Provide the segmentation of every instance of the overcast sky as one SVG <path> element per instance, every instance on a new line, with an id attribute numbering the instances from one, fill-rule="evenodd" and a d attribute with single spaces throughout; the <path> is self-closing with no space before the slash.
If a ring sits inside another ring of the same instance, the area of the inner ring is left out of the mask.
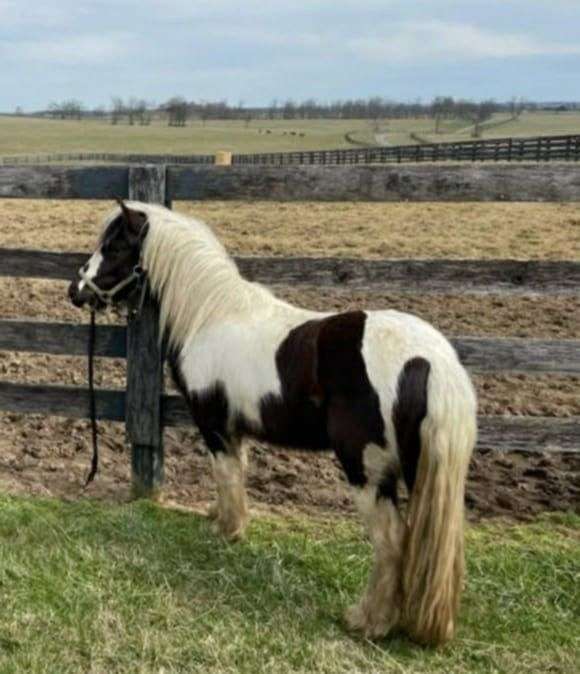
<path id="1" fill-rule="evenodd" d="M 18 104 L 28 110 L 45 107 L 49 101 L 75 97 L 90 105 L 109 104 L 112 96 L 136 96 L 159 102 L 177 94 L 196 100 L 228 99 L 230 103 L 266 104 L 273 100 L 316 98 L 320 100 L 378 95 L 401 100 L 428 100 L 437 95 L 504 100 L 515 96 L 545 100 L 580 100 L 580 0 L 203 0 L 38 0 L 0 0 L 0 110 L 12 111 Z"/>

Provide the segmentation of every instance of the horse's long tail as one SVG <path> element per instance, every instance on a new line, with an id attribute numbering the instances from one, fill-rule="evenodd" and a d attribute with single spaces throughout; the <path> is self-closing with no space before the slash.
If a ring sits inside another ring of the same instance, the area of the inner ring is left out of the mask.
<path id="1" fill-rule="evenodd" d="M 410 498 L 407 529 L 402 566 L 403 622 L 410 635 L 420 642 L 435 645 L 442 643 L 453 637 L 464 575 L 464 493 L 467 470 L 476 435 L 475 399 L 466 377 L 467 387 L 460 387 L 466 395 L 459 395 L 457 390 L 447 390 L 444 396 L 436 381 L 430 381 L 431 402 L 436 410 L 430 410 L 420 426 L 421 446 L 415 483 Z"/>

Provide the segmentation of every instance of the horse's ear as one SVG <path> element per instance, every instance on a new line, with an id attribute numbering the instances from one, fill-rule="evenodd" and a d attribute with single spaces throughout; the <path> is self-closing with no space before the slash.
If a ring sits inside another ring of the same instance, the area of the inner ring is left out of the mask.
<path id="1" fill-rule="evenodd" d="M 125 203 L 123 199 L 119 197 L 114 197 L 121 209 L 125 224 L 129 233 L 135 235 L 139 235 L 145 223 L 145 218 L 142 213 L 140 213 L 129 208 Z"/>

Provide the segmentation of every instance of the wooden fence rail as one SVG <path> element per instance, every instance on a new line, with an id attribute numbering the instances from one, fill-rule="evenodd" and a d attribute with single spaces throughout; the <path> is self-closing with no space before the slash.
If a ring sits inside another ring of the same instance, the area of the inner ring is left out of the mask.
<path id="1" fill-rule="evenodd" d="M 211 166 L 167 166 L 165 200 L 250 199 L 288 201 L 455 202 L 488 201 L 573 202 L 580 201 L 580 165 L 520 166 L 497 165 L 443 166 L 313 166 L 309 167 Z M 0 198 L 95 199 L 112 199 L 116 196 L 129 197 L 129 173 L 138 167 L 116 166 L 80 167 L 54 166 L 0 166 Z"/>
<path id="2" fill-rule="evenodd" d="M 480 416 L 478 420 L 478 449 L 499 449 L 503 451 L 560 452 L 577 452 L 580 445 L 580 425 L 577 419 L 562 419 L 547 417 L 532 417 Z M 86 388 L 65 386 L 19 384 L 8 382 L 0 382 L 0 410 L 8 410 L 16 414 L 40 414 L 73 418 L 89 418 L 89 397 Z M 100 389 L 96 393 L 97 419 L 125 423 L 128 414 L 125 391 Z M 161 406 L 161 422 L 164 427 L 191 426 L 191 415 L 183 399 L 176 395 L 164 395 L 160 398 Z M 157 473 L 155 486 L 159 485 L 161 475 Z"/>
<path id="3" fill-rule="evenodd" d="M 580 262 L 561 261 L 473 260 L 365 260 L 350 258 L 280 257 L 261 257 L 247 256 L 235 258 L 242 274 L 248 279 L 271 285 L 290 286 L 299 285 L 342 288 L 353 290 L 381 290 L 400 293 L 485 293 L 512 294 L 531 293 L 561 295 L 575 293 L 580 285 Z M 70 280 L 86 260 L 86 253 L 68 253 L 0 248 L 0 276 L 43 278 L 57 280 Z"/>
<path id="4" fill-rule="evenodd" d="M 175 199 L 247 198 L 285 200 L 450 201 L 580 201 L 580 166 L 518 167 L 490 166 L 472 167 L 394 167 L 380 166 L 271 168 L 265 167 L 155 166 L 72 167 L 59 166 L 0 167 L 0 197 L 93 199 L 107 199 L 117 196 L 169 205 Z M 240 258 L 240 268 L 249 278 L 279 284 L 333 285 L 351 288 L 386 287 L 390 290 L 483 292 L 490 291 L 576 292 L 580 275 L 580 266 L 573 262 L 351 260 L 262 258 Z M 96 349 L 99 356 L 127 358 L 127 391 L 98 390 L 97 398 L 99 418 L 125 422 L 132 449 L 133 479 L 136 493 L 152 494 L 160 487 L 163 477 L 162 427 L 190 423 L 186 406 L 179 397 L 163 395 L 163 360 L 158 332 L 158 306 L 148 295 L 141 314 L 124 326 L 99 326 Z M 511 370 L 541 373 L 579 374 L 580 368 L 579 343 L 571 340 L 531 340 L 458 337 L 453 340 L 465 365 L 483 373 Z M 577 451 L 580 437 L 579 419 L 481 417 L 479 446 L 509 449 Z M 79 355 L 84 354 L 88 326 L 2 320 L 0 324 L 0 349 Z M 88 393 L 79 388 L 0 382 L 0 410 L 84 417 L 88 415 Z M 69 279 L 86 259 L 85 254 L 0 249 L 0 275 Z"/>
<path id="5" fill-rule="evenodd" d="M 465 366 L 479 372 L 515 371 L 535 373 L 554 373 L 580 376 L 580 341 L 513 338 L 456 337 L 451 340 Z M 86 356 L 89 325 L 5 319 L 0 321 L 0 350 L 20 352 L 33 352 L 59 355 Z M 95 356 L 126 359 L 127 353 L 127 338 L 125 326 L 117 325 L 101 325 L 96 329 Z"/>
<path id="6" fill-rule="evenodd" d="M 128 164 L 213 164 L 215 160 L 215 155 L 184 155 L 120 153 L 105 153 L 86 152 L 82 153 L 57 153 L 27 154 L 7 156 L 0 156 L 0 165 L 31 165 L 59 162 L 97 162 L 102 163 L 106 162 Z"/>

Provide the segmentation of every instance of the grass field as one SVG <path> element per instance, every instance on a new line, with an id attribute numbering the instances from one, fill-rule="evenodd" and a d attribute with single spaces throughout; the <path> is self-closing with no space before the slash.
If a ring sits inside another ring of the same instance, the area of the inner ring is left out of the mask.
<path id="1" fill-rule="evenodd" d="M 580 111 L 573 112 L 524 112 L 518 119 L 512 119 L 506 113 L 498 113 L 482 125 L 481 139 L 509 137 L 546 136 L 555 135 L 580 134 Z M 450 133 L 436 134 L 431 130 L 425 133 L 420 132 L 422 137 L 431 142 L 437 142 L 464 141 L 472 139 L 473 125 L 464 125 L 462 129 L 451 131 Z"/>
<path id="2" fill-rule="evenodd" d="M 378 132 L 374 130 L 374 125 L 370 125 L 350 135 L 355 139 L 365 144 L 374 145 L 377 141 L 381 144 L 386 143 L 393 146 L 400 145 L 417 144 L 417 140 L 411 136 L 415 133 L 423 137 L 434 133 L 434 120 L 425 118 L 416 119 L 397 119 L 383 120 L 378 123 Z M 441 139 L 451 134 L 455 134 L 466 126 L 465 120 L 444 120 L 441 125 Z"/>
<path id="3" fill-rule="evenodd" d="M 169 127 L 158 122 L 147 127 L 122 125 L 114 126 L 103 122 L 46 120 L 30 118 L 0 117 L 0 155 L 28 153 L 75 152 L 124 152 L 168 154 L 193 154 L 214 153 L 218 150 L 229 150 L 235 152 L 267 152 L 352 147 L 345 139 L 345 134 L 350 131 L 364 132 L 371 127 L 368 120 L 328 120 L 253 121 L 247 128 L 244 122 L 209 121 L 204 125 L 197 120 L 182 128 Z M 289 135 L 292 130 L 298 135 Z"/>
<path id="4" fill-rule="evenodd" d="M 468 538 L 468 581 L 457 640 L 438 652 L 416 647 L 400 635 L 377 644 L 346 634 L 342 622 L 342 609 L 360 594 L 368 569 L 369 549 L 355 524 L 345 520 L 322 521 L 260 517 L 253 522 L 247 541 L 230 547 L 211 535 L 206 519 L 194 514 L 167 510 L 146 502 L 112 507 L 88 501 L 73 503 L 0 497 L 0 666 L 2 673 L 135 672 L 394 672 L 515 673 L 546 672 L 571 674 L 580 668 L 579 563 L 580 518 L 570 515 L 549 516 L 532 525 L 488 525 L 471 529 Z"/>
<path id="5" fill-rule="evenodd" d="M 229 150 L 237 153 L 327 149 L 353 147 L 344 136 L 348 133 L 355 141 L 365 144 L 386 143 L 390 145 L 413 144 L 417 142 L 411 134 L 416 133 L 425 141 L 440 142 L 471 139 L 472 126 L 464 120 L 451 120 L 443 122 L 440 133 L 435 135 L 433 119 L 396 119 L 378 121 L 378 134 L 374 122 L 367 120 L 298 120 L 252 121 L 248 126 L 243 122 L 213 121 L 203 124 L 199 121 L 192 121 L 186 128 L 173 128 L 157 122 L 148 127 L 120 125 L 116 126 L 96 121 L 66 121 L 0 116 L 0 155 L 70 152 L 124 152 L 170 154 L 214 153 L 218 150 Z M 525 113 L 517 120 L 509 121 L 508 116 L 502 113 L 495 116 L 484 125 L 482 138 L 580 133 L 580 112 L 568 113 Z"/>

